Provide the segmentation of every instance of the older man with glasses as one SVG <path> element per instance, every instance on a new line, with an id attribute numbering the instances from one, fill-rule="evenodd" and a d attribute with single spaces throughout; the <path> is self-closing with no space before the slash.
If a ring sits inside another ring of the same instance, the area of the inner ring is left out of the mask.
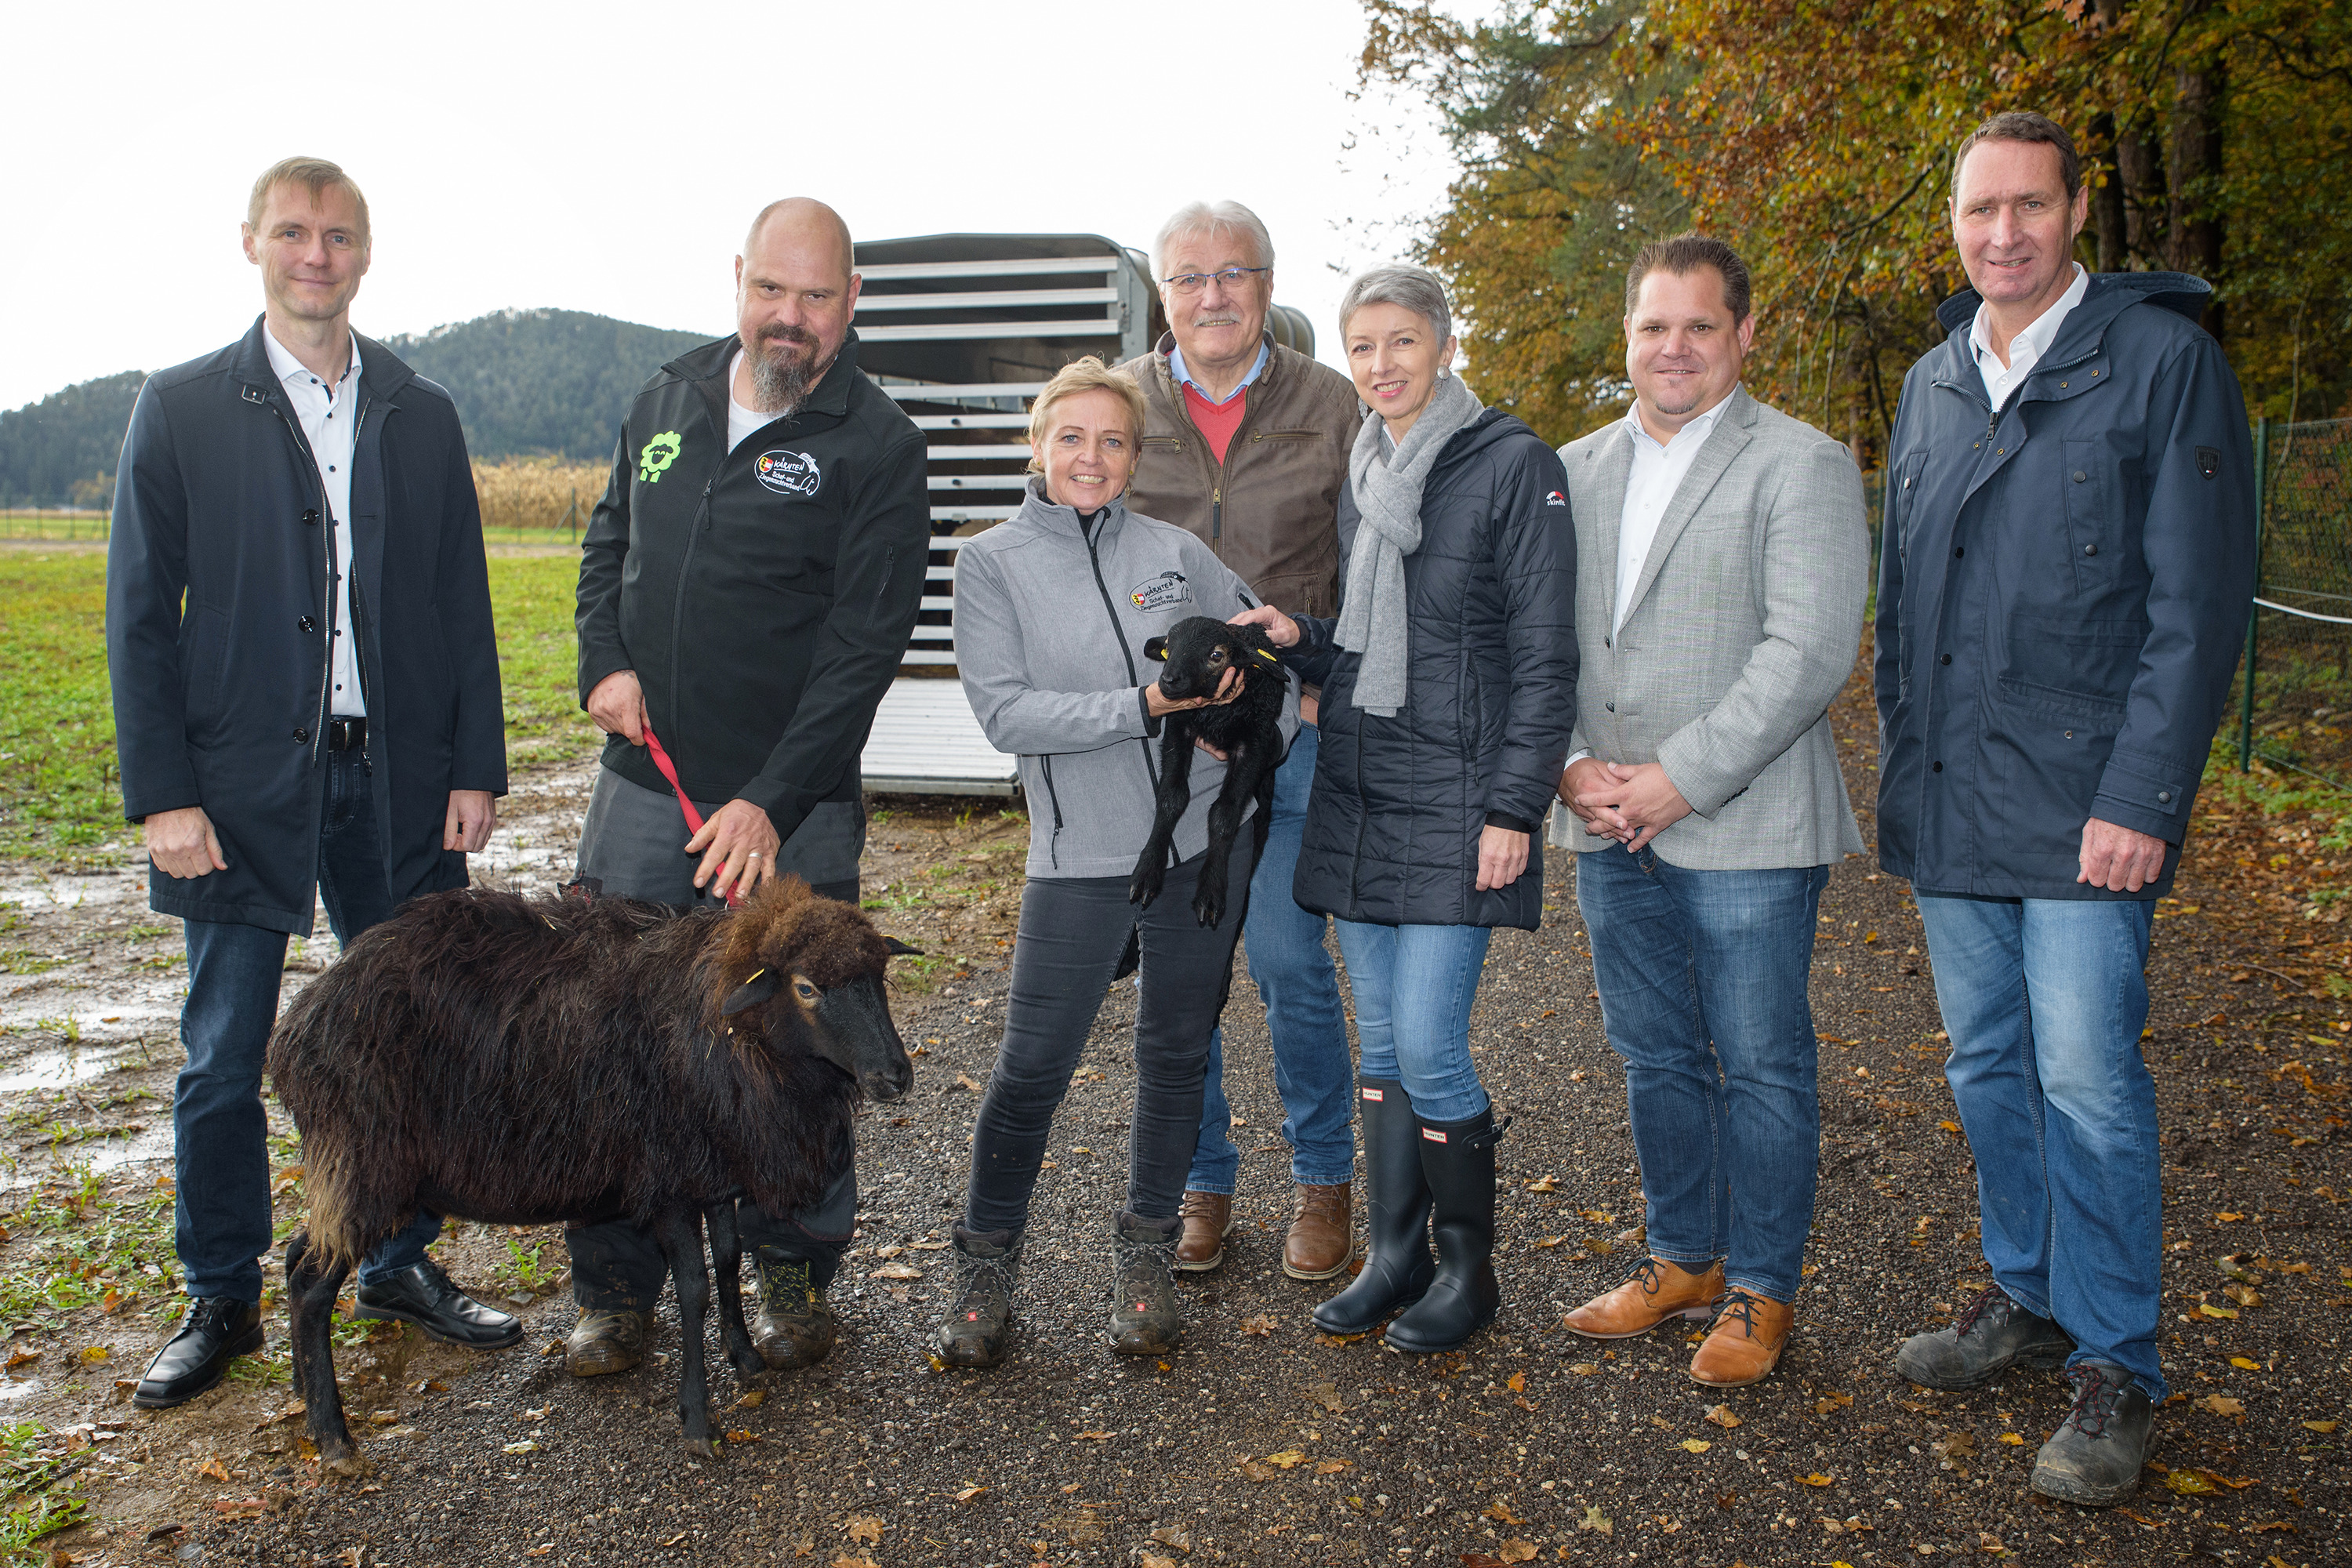
<path id="1" fill-rule="evenodd" d="M 1171 331 L 1147 353 L 1123 366 L 1145 391 L 1148 417 L 1127 506 L 1193 531 L 1264 601 L 1291 615 L 1334 616 L 1342 550 L 1337 510 L 1361 411 L 1348 377 L 1275 342 L 1266 327 L 1273 294 L 1274 247 L 1260 218 L 1235 202 L 1190 203 L 1162 226 L 1152 253 Z M 1299 908 L 1290 892 L 1318 747 L 1314 690 L 1301 701 L 1301 726 L 1278 775 L 1269 838 L 1255 871 L 1244 938 L 1249 970 L 1265 1006 L 1297 1192 L 1282 1266 L 1294 1279 L 1318 1280 L 1343 1275 L 1353 1259 L 1351 1063 L 1334 968 L 1323 943 L 1326 921 Z M 1212 1042 L 1200 1134 L 1186 1184 L 1176 1268 L 1201 1273 L 1222 1263 L 1241 1155 L 1230 1138 L 1220 1033 Z"/>

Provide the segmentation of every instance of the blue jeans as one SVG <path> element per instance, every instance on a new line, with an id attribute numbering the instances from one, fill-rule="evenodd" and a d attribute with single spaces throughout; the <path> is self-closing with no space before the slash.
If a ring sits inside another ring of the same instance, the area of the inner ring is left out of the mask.
<path id="1" fill-rule="evenodd" d="M 2159 1365 L 2161 1190 L 2154 1085 L 2139 1047 L 2149 1003 L 2145 976 L 2154 901 L 1974 899 L 1918 894 L 1938 1002 L 1952 1043 L 1946 1070 L 1978 1170 L 1983 1256 L 1997 1284 L 2028 1310 L 2053 1319 L 2077 1342 L 2070 1364 L 2092 1359 L 2123 1366 L 2160 1404 L 2168 1394 Z"/>
<path id="2" fill-rule="evenodd" d="M 1291 894 L 1318 749 L 1317 727 L 1302 724 L 1277 774 L 1268 838 L 1252 880 L 1248 918 L 1243 934 L 1248 969 L 1265 1004 L 1277 1088 L 1286 1113 L 1281 1133 L 1292 1147 L 1292 1178 L 1300 1184 L 1336 1185 L 1353 1182 L 1353 1071 L 1334 965 L 1323 944 L 1327 918 L 1302 909 Z M 1230 1109 L 1223 1086 L 1222 1029 L 1212 1035 L 1199 1134 L 1185 1184 L 1188 1190 L 1230 1194 L 1234 1188 L 1241 1153 L 1229 1138 Z"/>
<path id="3" fill-rule="evenodd" d="M 1468 1050 L 1466 1030 L 1492 931 L 1481 926 L 1387 925 L 1335 921 L 1355 1006 L 1362 1077 L 1402 1081 L 1416 1115 L 1423 1121 L 1454 1123 L 1479 1115 L 1490 1104 Z"/>
<path id="4" fill-rule="evenodd" d="M 1577 900 L 1590 936 L 1605 1031 L 1626 1067 L 1630 1121 L 1641 1165 L 1650 1252 L 1694 1269 L 1725 1259 L 1727 1283 L 1786 1304 L 1794 1300 L 1813 1214 L 1820 1143 L 1816 1043 L 1807 989 L 1818 903 L 1830 874 L 1827 866 L 1741 871 L 1678 868 L 1647 847 L 1636 854 L 1612 847 L 1577 856 Z"/>
<path id="5" fill-rule="evenodd" d="M 187 1059 L 176 1083 L 174 1101 L 175 1246 L 190 1297 L 258 1301 L 263 1281 L 257 1259 L 274 1245 L 265 1113 L 260 1094 L 267 1044 L 277 1016 L 288 934 L 242 923 L 184 921 L 190 983 L 180 1026 Z M 367 769 L 361 752 L 326 752 L 326 801 L 319 845 L 319 881 L 335 936 L 345 943 L 391 913 Z M 416 1263 L 441 1226 L 437 1217 L 421 1211 L 414 1222 L 378 1248 L 359 1269 L 362 1284 Z"/>

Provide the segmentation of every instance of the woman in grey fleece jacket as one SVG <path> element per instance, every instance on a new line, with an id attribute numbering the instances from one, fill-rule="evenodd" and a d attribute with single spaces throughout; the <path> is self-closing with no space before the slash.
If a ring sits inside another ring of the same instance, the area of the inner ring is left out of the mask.
<path id="1" fill-rule="evenodd" d="M 1152 824 L 1160 720 L 1181 704 L 1162 696 L 1141 647 L 1189 616 L 1231 617 L 1255 605 L 1244 584 L 1188 531 L 1129 512 L 1121 502 L 1143 425 L 1143 397 L 1130 378 L 1087 358 L 1063 370 L 1040 395 L 1032 416 L 1033 478 L 1019 512 L 963 546 L 955 579 L 958 668 L 978 721 L 998 749 L 1017 753 L 1031 815 L 1031 847 L 1003 1037 L 975 1128 L 966 1217 L 953 1230 L 959 1294 L 931 1348 L 940 1365 L 990 1366 L 1001 1362 L 1030 1201 L 1055 1114 L 1131 935 L 1141 960 L 1129 1199 L 1111 1225 L 1115 1275 L 1107 1339 L 1119 1354 L 1159 1355 L 1175 1345 L 1182 1327 L 1171 1272 L 1181 1191 L 1196 1136 L 1209 1042 L 1224 1000 L 1235 942 L 1245 914 L 1254 833 L 1236 836 L 1227 886 L 1243 891 L 1216 928 L 1202 929 L 1189 907 L 1207 847 L 1206 813 L 1222 784 L 1223 763 L 1207 756 L 1194 763 L 1191 803 L 1174 835 L 1178 865 L 1148 910 L 1129 903 L 1128 884 Z M 1295 686 L 1286 696 L 1282 723 L 1286 742 L 1297 724 Z"/>

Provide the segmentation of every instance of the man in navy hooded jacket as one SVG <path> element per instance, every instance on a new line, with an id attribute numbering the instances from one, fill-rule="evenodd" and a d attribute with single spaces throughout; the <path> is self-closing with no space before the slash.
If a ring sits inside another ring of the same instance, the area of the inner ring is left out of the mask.
<path id="1" fill-rule="evenodd" d="M 2013 1364 L 2066 1365 L 2074 1403 L 2032 1470 L 2036 1491 L 2095 1507 L 2121 1501 L 2136 1486 L 2167 1386 L 2159 1364 L 2161 1195 L 2152 1078 L 2139 1053 L 2153 903 L 2172 882 L 2199 782 L 2238 656 L 2252 591 L 2254 474 L 2241 391 L 2217 342 L 2197 324 L 2211 290 L 2202 279 L 2168 273 L 2088 274 L 2070 258 L 2088 205 L 2067 132 L 2039 114 L 2001 113 L 1962 142 L 1953 177 L 1953 235 L 1971 285 L 1937 312 L 1950 337 L 1908 373 L 1889 447 L 1874 682 L 1882 731 L 1879 846 L 1884 868 L 1914 883 L 1951 1047 L 1947 1071 L 1977 1165 L 1984 1254 L 1994 1281 L 1945 1330 L 1908 1340 L 1895 1364 L 1913 1382 L 1952 1390 L 1988 1382 Z"/>
<path id="2" fill-rule="evenodd" d="M 272 1247 L 272 1208 L 260 1080 L 290 934 L 310 935 L 319 896 L 345 943 L 413 896 L 467 885 L 467 854 L 485 847 L 506 781 L 500 684 L 477 500 L 460 425 L 447 393 L 351 328 L 350 308 L 370 261 L 367 209 L 356 184 L 333 163 L 290 158 L 263 173 L 251 195 L 243 241 L 264 282 L 266 313 L 237 343 L 150 377 L 136 401 L 119 469 L 108 563 L 106 635 L 126 816 L 144 825 L 152 909 L 184 919 L 189 976 L 181 1029 L 188 1058 L 173 1100 L 177 1249 L 191 1305 L 139 1383 L 133 1403 L 149 1409 L 181 1404 L 217 1384 L 233 1358 L 261 1348 L 259 1256 Z M 440 1221 L 425 1212 L 361 1264 L 356 1315 L 414 1321 L 437 1338 L 486 1349 L 520 1337 L 518 1320 L 469 1300 L 424 1252 Z"/>

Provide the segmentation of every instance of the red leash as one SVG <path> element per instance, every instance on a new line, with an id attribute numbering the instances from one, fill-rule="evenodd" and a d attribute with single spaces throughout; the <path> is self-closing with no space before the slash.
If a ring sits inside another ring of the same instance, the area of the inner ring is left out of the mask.
<path id="1" fill-rule="evenodd" d="M 699 833 L 703 826 L 705 819 L 683 789 L 676 765 L 647 721 L 643 728 L 644 738 L 656 766 L 675 792 L 690 833 Z M 730 886 L 726 900 L 730 908 L 740 905 L 739 892 L 741 878 Z"/>

